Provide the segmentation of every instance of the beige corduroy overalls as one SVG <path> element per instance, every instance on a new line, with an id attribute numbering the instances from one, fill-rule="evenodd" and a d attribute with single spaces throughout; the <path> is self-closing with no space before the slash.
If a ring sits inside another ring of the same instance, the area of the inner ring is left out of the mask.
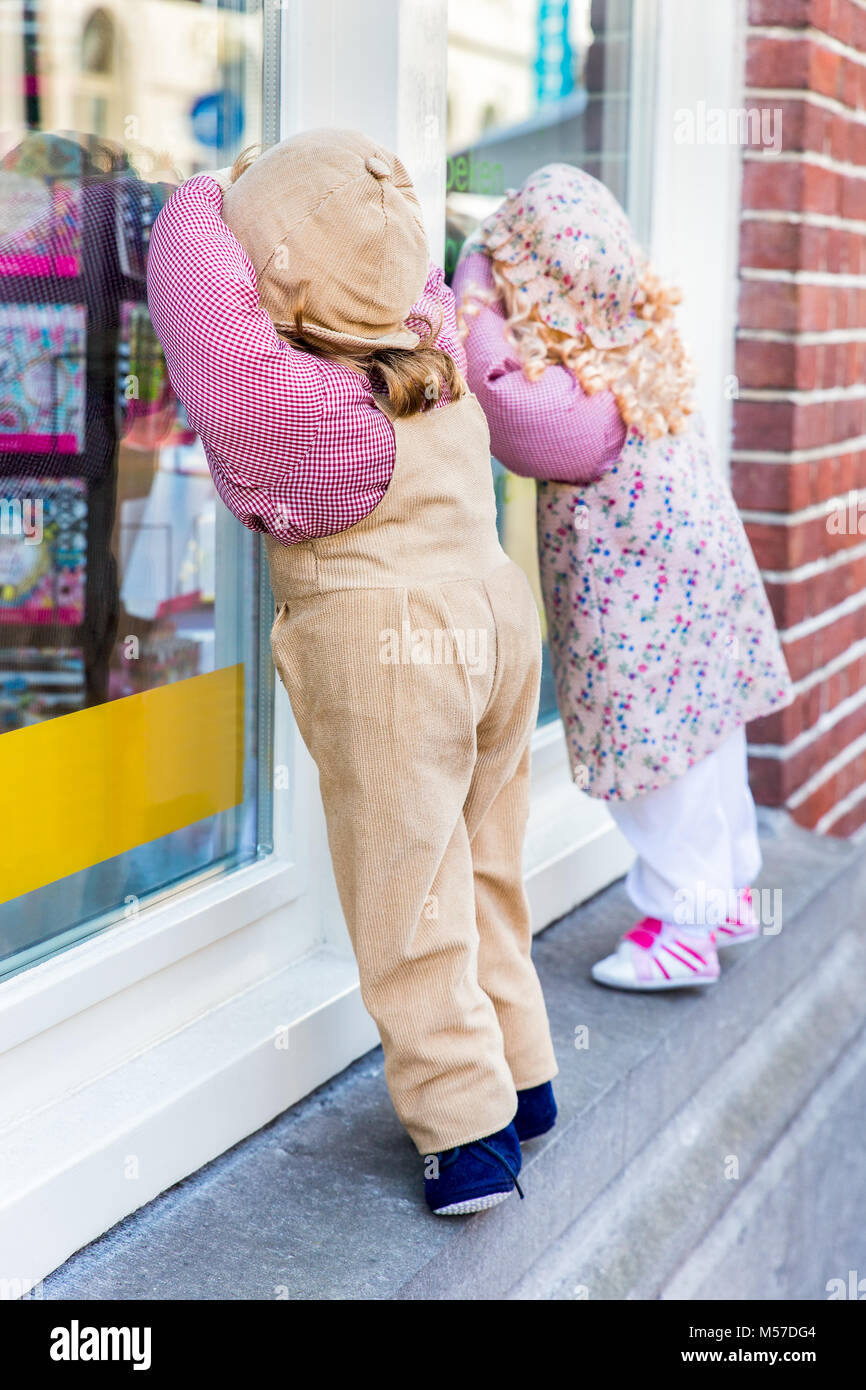
<path id="1" fill-rule="evenodd" d="M 530 956 L 530 918 L 520 869 L 529 798 L 530 741 L 536 718 L 540 662 L 539 622 L 529 583 L 498 543 L 487 422 L 475 397 L 469 393 L 448 406 L 395 420 L 396 458 L 389 489 L 369 517 L 341 533 L 287 547 L 266 538 L 277 613 L 271 636 L 275 665 L 288 692 L 299 729 L 318 767 L 336 880 L 358 964 L 363 999 L 381 1034 L 388 1086 L 398 1114 L 422 1154 L 439 1151 L 494 1133 L 514 1118 L 517 1090 L 550 1080 L 557 1071 L 541 989 Z"/>

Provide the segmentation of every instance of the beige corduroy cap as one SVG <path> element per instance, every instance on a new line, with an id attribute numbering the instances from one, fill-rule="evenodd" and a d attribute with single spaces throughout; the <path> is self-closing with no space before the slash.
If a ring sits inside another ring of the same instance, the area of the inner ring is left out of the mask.
<path id="1" fill-rule="evenodd" d="M 416 347 L 419 335 L 404 327 L 404 319 L 422 291 L 428 274 L 429 253 L 418 201 L 406 169 L 398 157 L 358 131 L 319 128 L 290 137 L 260 155 L 224 193 L 222 216 L 247 253 L 256 272 L 260 301 L 279 331 L 290 326 L 291 291 L 304 284 L 304 333 L 311 338 L 352 351 Z"/>

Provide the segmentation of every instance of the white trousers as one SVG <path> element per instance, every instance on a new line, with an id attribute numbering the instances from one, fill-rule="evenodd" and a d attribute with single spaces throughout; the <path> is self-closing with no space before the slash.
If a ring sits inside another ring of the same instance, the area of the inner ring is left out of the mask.
<path id="1" fill-rule="evenodd" d="M 638 855 L 626 879 L 627 892 L 639 913 L 669 922 L 702 927 L 719 923 L 719 903 L 734 901 L 736 892 L 752 884 L 761 867 L 755 808 L 748 782 L 745 729 L 737 729 L 711 754 L 670 784 L 631 800 L 606 803 L 614 819 Z"/>

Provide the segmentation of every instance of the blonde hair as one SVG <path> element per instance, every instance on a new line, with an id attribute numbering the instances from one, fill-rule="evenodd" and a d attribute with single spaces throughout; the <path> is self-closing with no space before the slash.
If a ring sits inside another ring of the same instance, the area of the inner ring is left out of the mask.
<path id="1" fill-rule="evenodd" d="M 287 318 L 293 326 L 276 328 L 279 335 L 296 348 L 351 369 L 365 375 L 373 388 L 385 390 L 391 410 L 399 418 L 419 413 L 436 404 L 445 388 L 452 400 L 460 399 L 466 391 L 465 382 L 455 362 L 447 352 L 434 346 L 442 322 L 434 326 L 426 316 L 413 315 L 413 319 L 426 323 L 428 331 L 414 348 L 394 348 L 366 351 L 345 349 L 310 336 L 305 326 L 305 302 L 309 295 L 309 283 L 301 282 L 292 289 Z M 231 168 L 230 179 L 233 184 L 254 163 L 260 151 L 250 145 L 239 154 Z"/>
<path id="2" fill-rule="evenodd" d="M 687 417 L 695 408 L 691 395 L 695 373 L 675 323 L 674 308 L 681 300 L 681 291 L 663 284 L 649 268 L 643 272 L 635 305 L 637 316 L 651 325 L 636 342 L 623 347 L 595 348 L 585 333 L 576 338 L 551 328 L 539 318 L 536 308 L 510 283 L 497 261 L 490 260 L 496 291 L 468 291 L 457 318 L 464 337 L 468 329 L 467 319 L 477 313 L 481 303 L 504 301 L 508 333 L 528 380 L 537 380 L 551 363 L 566 366 L 588 395 L 607 389 L 612 392 L 626 426 L 651 439 L 684 431 Z"/>
<path id="3" fill-rule="evenodd" d="M 232 184 L 246 171 L 264 151 L 256 145 L 249 145 L 240 152 L 232 164 L 229 177 Z"/>

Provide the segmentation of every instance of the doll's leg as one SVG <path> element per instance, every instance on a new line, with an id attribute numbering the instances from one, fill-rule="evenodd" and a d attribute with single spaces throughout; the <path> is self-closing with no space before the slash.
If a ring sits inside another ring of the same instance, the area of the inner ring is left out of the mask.
<path id="1" fill-rule="evenodd" d="M 495 1008 L 479 981 L 479 944 L 473 905 L 473 864 L 465 820 L 459 815 L 438 867 L 425 855 L 426 872 L 435 874 L 423 893 L 425 869 L 416 860 L 416 887 L 412 887 L 412 868 L 398 870 L 395 863 L 375 882 L 371 880 L 362 911 L 348 912 L 365 1003 L 378 1026 L 384 1049 L 386 1080 L 397 1112 L 421 1153 L 437 1152 L 498 1132 L 512 1120 L 518 1103 L 503 1045 L 502 1033 Z M 416 859 L 415 838 L 402 835 L 390 846 L 397 860 Z M 352 865 L 335 859 L 335 870 L 345 892 L 347 872 L 354 877 Z M 424 895 L 418 921 L 411 920 L 412 904 Z"/>
<path id="2" fill-rule="evenodd" d="M 298 725 L 318 767 L 336 881 L 358 964 L 362 996 L 383 1040 L 388 1085 L 399 1117 L 421 1153 L 439 1152 L 497 1132 L 511 1121 L 518 1103 L 494 1006 L 479 983 L 472 855 L 463 810 L 476 762 L 476 722 L 487 701 L 495 667 L 495 644 L 488 632 L 491 661 L 470 680 L 465 667 L 443 661 L 413 661 L 401 640 L 404 626 L 415 635 L 489 626 L 489 611 L 477 586 L 452 586 L 448 600 L 432 585 L 428 591 L 346 591 L 296 605 L 275 627 L 272 641 L 276 663 L 289 691 Z"/>
<path id="3" fill-rule="evenodd" d="M 558 1073 L 541 986 L 531 959 L 531 920 L 522 874 L 522 852 L 529 797 L 529 750 L 527 746 L 515 774 L 502 787 L 474 833 L 471 843 L 474 872 L 476 915 L 480 941 L 478 972 L 479 982 L 495 1006 L 505 1043 L 505 1053 L 517 1090 L 523 1090 L 550 1080 Z"/>
<path id="4" fill-rule="evenodd" d="M 730 830 L 733 883 L 739 889 L 751 886 L 761 869 L 762 857 L 758 835 L 756 809 L 749 785 L 746 736 L 745 729 L 740 727 L 724 741 L 716 753 L 718 762 L 723 801 Z"/>
<path id="5" fill-rule="evenodd" d="M 505 1043 L 505 1051 L 518 1091 L 552 1080 L 557 1069 L 541 987 L 531 957 L 531 925 L 529 907 L 523 883 L 523 845 L 530 800 L 530 744 L 536 721 L 540 659 L 537 612 L 523 574 L 509 565 L 488 582 L 487 592 L 497 629 L 497 664 L 493 688 L 477 732 L 477 758 L 465 811 L 474 865 L 476 914 L 479 937 L 479 982 L 496 1008 Z"/>
<path id="6" fill-rule="evenodd" d="M 642 915 L 677 924 L 712 927 L 722 920 L 734 885 L 731 833 L 719 754 L 713 753 L 667 785 L 628 801 L 607 803 L 612 816 L 638 855 L 627 877 L 626 887 L 635 906 Z"/>
<path id="7" fill-rule="evenodd" d="M 614 952 L 592 968 L 593 979 L 608 986 L 638 991 L 710 985 L 719 978 L 718 948 L 752 939 L 758 933 L 751 919 L 751 907 L 738 892 L 751 881 L 738 875 L 757 872 L 760 861 L 753 807 L 745 775 L 745 742 L 740 730 L 673 783 L 627 802 L 608 802 L 612 815 L 638 854 L 627 878 L 627 889 L 642 918 L 623 938 Z"/>
<path id="8" fill-rule="evenodd" d="M 751 891 L 761 867 L 762 856 L 758 835 L 756 810 L 749 785 L 745 728 L 740 727 L 717 750 L 720 783 L 730 831 L 733 891 L 726 919 L 717 932 L 719 947 L 734 946 L 751 940 L 763 931 L 767 934 L 776 934 L 782 926 L 782 895 L 780 889 L 762 891 L 759 895 Z"/>

